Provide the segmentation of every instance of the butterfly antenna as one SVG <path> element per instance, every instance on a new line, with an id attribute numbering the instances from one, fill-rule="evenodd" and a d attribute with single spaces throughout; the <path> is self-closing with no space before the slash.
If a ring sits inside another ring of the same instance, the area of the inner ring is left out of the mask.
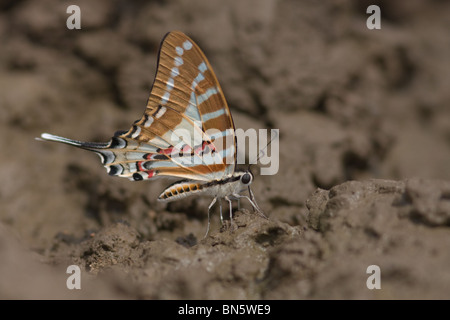
<path id="1" fill-rule="evenodd" d="M 251 168 L 252 165 L 257 163 L 261 157 L 262 157 L 266 154 L 265 151 L 272 142 L 278 135 L 278 130 L 271 130 L 271 139 L 259 152 L 255 160 L 249 162 L 249 165 L 247 170 L 253 175 Z M 251 189 L 248 185 L 248 190 L 250 197 L 249 199 L 252 205 L 253 209 L 254 212 L 258 212 L 261 216 L 267 219 L 269 219 L 267 217 L 262 210 L 258 205 L 255 198 L 254 194 Z"/>
<path id="2" fill-rule="evenodd" d="M 260 159 L 262 157 L 266 154 L 265 150 L 266 150 L 275 138 L 278 137 L 278 130 L 271 130 L 271 140 L 261 149 L 260 150 L 255 160 L 251 161 L 249 161 L 248 171 L 252 172 L 250 170 L 252 164 L 256 164 Z"/>

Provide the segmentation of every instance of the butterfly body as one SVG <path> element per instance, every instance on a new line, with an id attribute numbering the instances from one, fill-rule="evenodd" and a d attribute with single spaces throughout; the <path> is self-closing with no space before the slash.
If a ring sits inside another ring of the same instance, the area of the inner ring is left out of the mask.
<path id="1" fill-rule="evenodd" d="M 171 185 L 164 190 L 158 198 L 158 201 L 164 202 L 168 202 L 181 199 L 193 195 L 205 195 L 214 197 L 218 199 L 224 199 L 233 195 L 239 194 L 246 190 L 247 186 L 251 183 L 252 177 L 248 180 L 246 180 L 250 173 L 238 171 L 229 176 L 219 180 L 215 180 L 208 182 L 200 182 L 192 180 L 179 181 Z M 243 179 L 245 175 L 245 179 Z"/>
<path id="2" fill-rule="evenodd" d="M 162 42 L 158 58 L 158 67 L 146 109 L 142 117 L 134 123 L 129 130 L 116 132 L 109 142 L 103 143 L 78 141 L 46 133 L 41 134 L 41 140 L 60 142 L 97 153 L 109 175 L 124 177 L 134 181 L 148 180 L 163 177 L 176 177 L 185 179 L 171 185 L 159 196 L 158 200 L 165 202 L 181 199 L 191 195 L 210 195 L 214 198 L 207 213 L 218 199 L 221 213 L 223 199 L 229 202 L 230 217 L 232 217 L 232 201 L 244 197 L 248 199 L 255 210 L 264 216 L 255 201 L 250 186 L 254 176 L 248 171 L 236 171 L 236 139 L 233 120 L 221 88 L 211 66 L 202 51 L 189 37 L 178 31 L 167 33 Z M 240 194 L 247 189 L 250 197 Z"/>

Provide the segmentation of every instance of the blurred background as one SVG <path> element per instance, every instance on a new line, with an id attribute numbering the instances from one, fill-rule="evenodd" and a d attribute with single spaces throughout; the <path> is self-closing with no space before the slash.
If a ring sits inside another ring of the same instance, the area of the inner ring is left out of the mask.
<path id="1" fill-rule="evenodd" d="M 143 239 L 150 240 L 190 233 L 202 234 L 206 225 L 206 209 L 209 199 L 189 199 L 168 205 L 156 203 L 156 198 L 168 183 L 164 180 L 136 183 L 108 176 L 96 155 L 62 145 L 35 141 L 43 131 L 83 141 L 108 141 L 115 131 L 129 128 L 143 113 L 154 77 L 160 40 L 170 30 L 180 30 L 188 35 L 202 48 L 213 67 L 225 93 L 237 128 L 280 128 L 280 169 L 277 175 L 257 177 L 253 188 L 259 203 L 272 218 L 294 225 L 304 224 L 308 213 L 305 202 L 317 187 L 327 189 L 346 181 L 378 178 L 398 180 L 416 177 L 450 179 L 450 1 L 345 1 L 248 0 L 242 1 L 199 0 L 181 1 L 109 1 L 1 0 L 0 5 L 0 133 L 0 222 L 17 235 L 25 246 L 41 254 L 48 252 L 59 241 L 78 239 L 115 221 L 125 220 L 138 230 Z M 381 30 L 370 30 L 366 27 L 367 7 L 375 3 L 381 7 Z M 68 30 L 66 8 L 74 3 L 81 8 L 81 30 Z"/>

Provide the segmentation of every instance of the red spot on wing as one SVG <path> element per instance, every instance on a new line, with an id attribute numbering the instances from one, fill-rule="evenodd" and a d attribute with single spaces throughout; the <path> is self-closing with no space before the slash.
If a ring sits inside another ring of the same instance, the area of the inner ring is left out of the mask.
<path id="1" fill-rule="evenodd" d="M 211 142 L 207 141 L 207 143 L 205 147 L 205 148 L 208 147 L 211 151 L 211 153 L 216 152 L 216 148 L 215 147 Z"/>
<path id="2" fill-rule="evenodd" d="M 180 150 L 184 153 L 190 153 L 191 151 L 191 147 L 188 145 L 186 145 Z"/>
<path id="3" fill-rule="evenodd" d="M 211 141 L 203 141 L 202 145 L 196 148 L 196 153 L 201 153 L 205 151 L 207 147 L 208 148 L 209 147 L 212 151 L 216 151 L 214 146 L 209 142 Z"/>
<path id="4" fill-rule="evenodd" d="M 139 171 L 145 171 L 147 170 L 143 168 L 142 165 L 144 162 L 145 161 L 138 161 L 137 164 Z"/>
<path id="5" fill-rule="evenodd" d="M 188 145 L 184 145 L 181 149 L 181 150 L 174 147 L 172 147 L 164 149 L 159 149 L 157 150 L 158 154 L 171 155 L 171 154 L 180 153 L 192 153 L 192 148 Z M 211 151 L 216 151 L 215 147 L 213 145 L 210 141 L 203 141 L 201 145 L 196 148 L 194 148 L 195 153 L 201 153 L 205 151 L 209 147 Z M 149 153 L 146 157 L 146 159 L 153 159 L 151 155 Z"/>
<path id="6" fill-rule="evenodd" d="M 174 147 L 169 147 L 171 148 L 163 149 L 159 149 L 158 151 L 160 154 L 169 155 L 174 151 Z"/>

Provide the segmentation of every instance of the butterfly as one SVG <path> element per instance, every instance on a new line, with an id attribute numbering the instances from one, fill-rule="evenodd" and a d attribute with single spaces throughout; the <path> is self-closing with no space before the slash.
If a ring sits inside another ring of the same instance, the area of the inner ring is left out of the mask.
<path id="1" fill-rule="evenodd" d="M 142 117 L 134 123 L 128 131 L 117 131 L 109 142 L 103 143 L 78 141 L 46 133 L 41 134 L 41 140 L 60 142 L 94 152 L 98 154 L 109 175 L 123 177 L 136 181 L 155 179 L 161 177 L 170 177 L 183 179 L 170 185 L 159 195 L 158 200 L 164 202 L 177 200 L 193 195 L 206 195 L 214 197 L 208 208 L 208 225 L 205 237 L 208 233 L 210 226 L 210 210 L 218 200 L 220 211 L 220 217 L 223 224 L 222 200 L 229 202 L 229 214 L 232 222 L 232 200 L 247 199 L 255 211 L 265 218 L 264 212 L 259 208 L 250 186 L 254 178 L 251 170 L 236 170 L 237 146 L 233 119 L 222 90 L 210 64 L 201 49 L 184 32 L 172 31 L 165 35 L 160 46 L 156 74 L 146 108 Z M 241 194 L 248 190 L 249 196 Z"/>

